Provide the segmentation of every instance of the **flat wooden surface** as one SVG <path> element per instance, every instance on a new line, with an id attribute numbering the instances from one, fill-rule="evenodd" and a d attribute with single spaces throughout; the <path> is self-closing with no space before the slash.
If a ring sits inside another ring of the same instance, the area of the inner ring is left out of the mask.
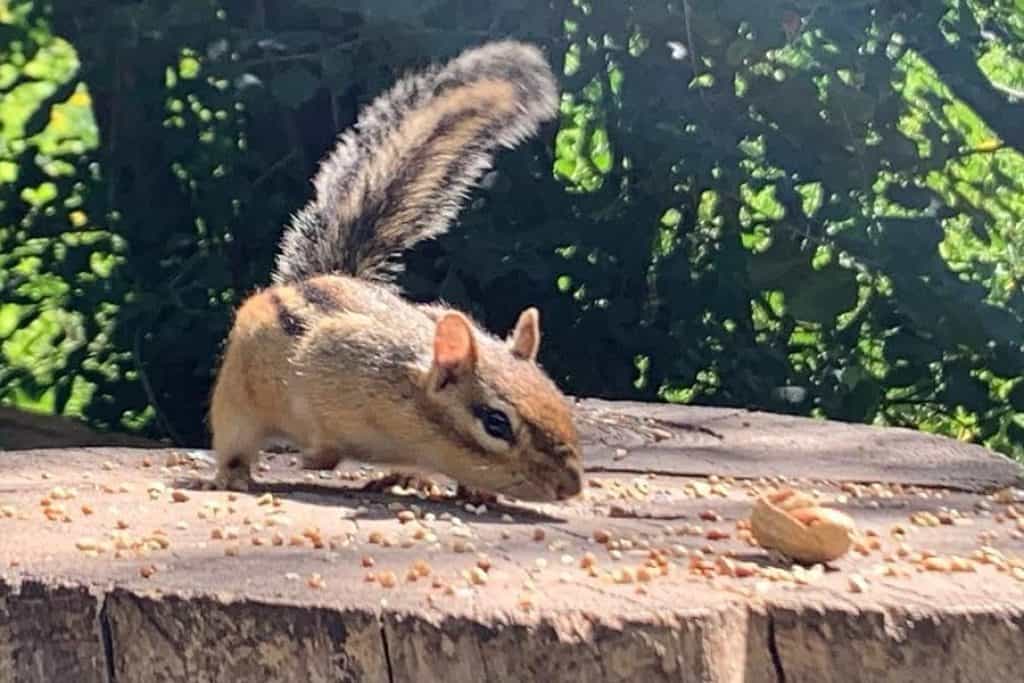
<path id="1" fill-rule="evenodd" d="M 587 400 L 579 403 L 578 414 L 589 469 L 616 472 L 661 472 L 674 475 L 756 477 L 811 477 L 825 480 L 900 483 L 981 492 L 1020 480 L 1019 465 L 982 447 L 906 429 L 877 427 L 733 409 Z"/>
<path id="2" fill-rule="evenodd" d="M 567 504 L 502 503 L 482 511 L 446 496 L 429 501 L 401 492 L 372 494 L 360 491 L 368 473 L 353 465 L 332 473 L 305 473 L 287 453 L 268 456 L 258 486 L 246 495 L 201 489 L 212 474 L 204 452 L 97 447 L 0 452 L 0 681 L 300 681 L 1018 681 L 1024 641 L 1024 572 L 1013 574 L 1024 555 L 1024 502 L 1017 465 L 984 449 L 919 434 L 745 412 L 586 401 L 579 410 L 589 473 L 584 497 Z M 823 493 L 879 539 L 877 550 L 850 553 L 823 572 L 792 571 L 791 565 L 744 540 L 741 529 L 757 494 L 781 484 Z M 915 553 L 977 558 L 982 550 L 1000 562 L 973 561 L 971 572 L 926 571 Z M 752 576 L 728 576 L 727 563 L 751 563 Z M 921 511 L 950 523 L 921 527 Z M 150 551 L 131 548 L 146 539 L 159 539 Z M 408 580 L 417 567 L 430 573 Z"/>

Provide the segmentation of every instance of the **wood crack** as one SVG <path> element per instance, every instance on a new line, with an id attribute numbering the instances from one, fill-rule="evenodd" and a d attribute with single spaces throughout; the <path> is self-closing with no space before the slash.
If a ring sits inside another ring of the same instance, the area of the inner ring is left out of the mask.
<path id="1" fill-rule="evenodd" d="M 109 613 L 109 601 L 107 593 L 103 593 L 99 598 L 100 604 L 97 614 L 99 633 L 103 651 L 107 682 L 110 683 L 116 683 L 117 679 L 116 670 L 116 664 L 112 630 Z"/>

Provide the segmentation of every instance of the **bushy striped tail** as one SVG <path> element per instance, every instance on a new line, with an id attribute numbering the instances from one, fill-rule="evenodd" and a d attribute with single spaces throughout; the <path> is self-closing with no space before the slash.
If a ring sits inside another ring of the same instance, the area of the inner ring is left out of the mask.
<path id="1" fill-rule="evenodd" d="M 284 233 L 273 275 L 275 283 L 293 282 L 326 273 L 341 273 L 382 281 L 390 280 L 402 267 L 395 257 L 417 243 L 445 232 L 491 163 L 498 147 L 511 148 L 537 133 L 540 124 L 555 117 L 558 104 L 558 87 L 547 61 L 535 46 L 504 40 L 469 49 L 445 65 L 405 77 L 362 111 L 354 127 L 341 135 L 336 146 L 322 164 L 315 179 L 315 198 L 297 214 Z"/>

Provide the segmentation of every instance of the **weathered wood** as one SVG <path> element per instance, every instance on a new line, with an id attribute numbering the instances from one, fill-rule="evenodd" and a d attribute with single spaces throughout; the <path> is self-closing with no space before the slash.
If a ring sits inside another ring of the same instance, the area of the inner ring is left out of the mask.
<path id="1" fill-rule="evenodd" d="M 1020 465 L 983 447 L 906 429 L 879 427 L 733 409 L 625 402 L 610 402 L 588 399 L 577 404 L 577 413 L 589 469 L 616 472 L 662 472 L 675 475 L 755 477 L 812 477 L 824 480 L 898 483 L 955 488 L 970 491 L 986 491 L 1021 481 Z"/>
<path id="2" fill-rule="evenodd" d="M 80 421 L 65 417 L 31 412 L 0 406 L 0 450 L 20 450 L 38 448 L 58 448 L 100 446 L 109 446 L 155 448 L 167 445 L 156 441 L 128 434 L 99 432 L 90 428 Z"/>
<path id="3" fill-rule="evenodd" d="M 213 680 L 244 681 L 375 682 L 387 682 L 387 661 L 381 645 L 380 627 L 372 614 L 365 611 L 337 611 L 320 607 L 276 604 L 245 598 L 227 600 L 201 595 L 149 595 L 117 588 L 106 596 L 106 618 L 110 623 L 112 663 L 118 681 L 190 681 Z"/>
<path id="4" fill-rule="evenodd" d="M 0 578 L 0 681 L 8 682 L 33 681 L 80 681 L 84 683 L 103 683 L 107 681 L 106 657 L 99 618 L 100 601 L 81 585 L 64 586 L 59 580 L 27 580 L 12 586 Z"/>
<path id="5" fill-rule="evenodd" d="M 982 563 L 969 573 L 918 572 L 888 533 L 895 524 L 905 528 L 910 549 L 968 557 L 984 543 L 1009 557 L 1024 555 L 1013 492 L 979 493 L 1019 482 L 1019 467 L 983 449 L 918 434 L 730 411 L 591 402 L 580 410 L 590 468 L 585 498 L 566 504 L 504 504 L 476 515 L 451 501 L 361 492 L 355 466 L 331 473 L 304 473 L 287 454 L 272 455 L 253 492 L 235 495 L 200 489 L 212 474 L 203 453 L 117 448 L 51 449 L 0 453 L 0 681 L 446 681 L 705 681 L 729 683 L 771 681 L 1017 681 L 1024 642 L 1024 581 Z M 793 483 L 846 497 L 838 506 L 880 537 L 882 548 L 865 556 L 853 552 L 807 586 L 759 577 L 697 576 L 690 558 L 749 560 L 766 570 L 788 566 L 738 538 L 737 523 L 748 516 L 756 479 L 788 472 L 806 477 Z M 908 516 L 920 511 L 956 510 L 964 524 L 916 527 Z M 883 480 L 938 488 L 851 488 L 842 482 Z M 115 553 L 115 546 L 157 537 L 168 547 Z M 666 575 L 654 566 L 638 581 L 652 548 L 671 560 Z M 908 576 L 884 576 L 875 572 L 888 555 Z M 393 572 L 394 587 L 364 580 L 368 572 Z M 593 540 L 597 530 L 621 542 L 615 553 Z M 86 538 L 108 546 L 92 557 L 78 547 Z M 422 559 L 431 572 L 410 582 L 406 574 Z M 849 589 L 854 572 L 868 578 L 865 593 Z M 708 490 L 711 474 L 752 479 L 719 480 L 717 495 Z M 611 570 L 633 570 L 631 583 L 616 583 Z M 580 567 L 585 553 L 592 553 L 598 577 Z M 414 506 L 418 520 L 403 524 L 395 515 Z"/>

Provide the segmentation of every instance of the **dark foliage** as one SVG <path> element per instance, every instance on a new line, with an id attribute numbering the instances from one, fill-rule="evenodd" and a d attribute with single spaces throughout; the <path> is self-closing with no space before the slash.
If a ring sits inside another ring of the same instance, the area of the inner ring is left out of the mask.
<path id="1" fill-rule="evenodd" d="M 1024 221 L 1023 47 L 1024 9 L 1020 2 L 932 2 L 709 1 L 592 3 L 566 0 L 454 0 L 136 1 L 54 0 L 49 8 L 13 1 L 0 28 L 1 95 L 24 93 L 0 106 L 0 336 L 5 339 L 0 395 L 7 402 L 74 414 L 103 427 L 140 429 L 187 444 L 205 441 L 205 399 L 234 304 L 266 281 L 280 228 L 307 198 L 317 161 L 361 106 L 404 70 L 492 38 L 515 36 L 541 44 L 563 74 L 563 119 L 530 145 L 501 157 L 496 172 L 452 233 L 409 254 L 404 286 L 415 299 L 442 298 L 471 310 L 493 330 L 505 332 L 525 305 L 540 306 L 545 337 L 540 361 L 574 394 L 700 402 L 920 427 L 991 444 L 1010 453 L 1024 444 L 1016 413 L 1024 410 L 1020 245 Z"/>

